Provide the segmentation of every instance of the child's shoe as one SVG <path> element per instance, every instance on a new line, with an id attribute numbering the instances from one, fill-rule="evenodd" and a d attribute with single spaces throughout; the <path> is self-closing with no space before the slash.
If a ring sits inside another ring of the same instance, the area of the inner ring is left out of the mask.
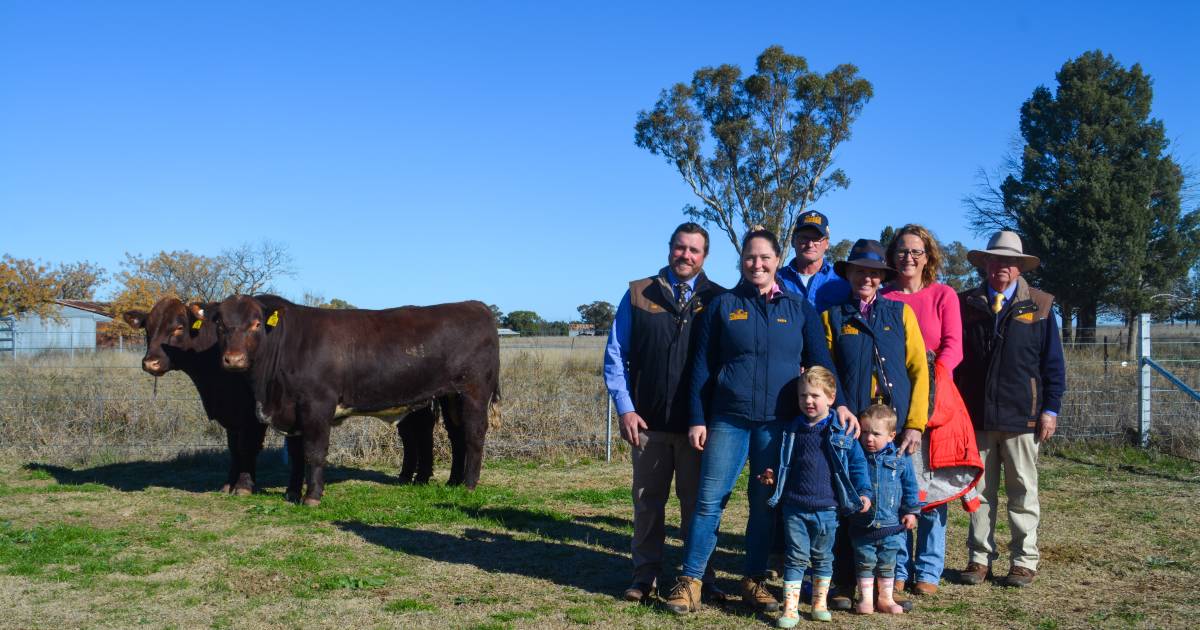
<path id="1" fill-rule="evenodd" d="M 827 607 L 827 597 L 830 586 L 831 577 L 813 577 L 813 588 L 811 618 L 815 621 L 831 621 L 832 617 Z"/>
<path id="2" fill-rule="evenodd" d="M 876 603 L 876 608 L 878 612 L 889 614 L 903 614 L 904 611 L 902 607 L 894 601 L 893 595 L 894 583 L 894 578 L 885 578 L 881 577 L 877 579 L 879 588 Z"/>
<path id="3" fill-rule="evenodd" d="M 857 580 L 860 593 L 860 599 L 855 608 L 856 613 L 865 615 L 874 614 L 875 610 L 874 603 L 874 577 L 861 577 Z"/>
<path id="4" fill-rule="evenodd" d="M 785 581 L 783 585 L 783 612 L 777 620 L 777 627 L 782 628 L 793 628 L 799 623 L 799 603 L 801 592 L 801 581 Z"/>

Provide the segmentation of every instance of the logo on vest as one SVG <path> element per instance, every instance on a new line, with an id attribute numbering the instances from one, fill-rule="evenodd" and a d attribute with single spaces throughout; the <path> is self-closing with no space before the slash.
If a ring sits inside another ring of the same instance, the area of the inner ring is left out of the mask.
<path id="1" fill-rule="evenodd" d="M 788 320 L 783 318 L 777 318 L 776 322 L 777 321 L 779 323 L 788 323 Z"/>
<path id="2" fill-rule="evenodd" d="M 1015 319 L 1024 322 L 1033 322 L 1034 317 L 1033 313 L 1024 313 L 1016 316 Z"/>
<path id="3" fill-rule="evenodd" d="M 748 319 L 748 312 L 742 309 L 738 309 L 729 314 L 729 321 L 746 320 Z"/>
<path id="4" fill-rule="evenodd" d="M 846 335 L 856 335 L 860 333 L 855 326 L 847 324 L 842 327 L 841 334 Z"/>

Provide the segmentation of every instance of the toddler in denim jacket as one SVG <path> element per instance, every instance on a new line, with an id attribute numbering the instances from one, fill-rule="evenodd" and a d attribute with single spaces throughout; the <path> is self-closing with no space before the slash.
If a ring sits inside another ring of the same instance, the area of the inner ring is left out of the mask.
<path id="1" fill-rule="evenodd" d="M 800 591 L 805 570 L 811 567 L 813 576 L 812 619 L 827 622 L 832 618 L 825 602 L 832 574 L 834 538 L 840 515 L 866 513 L 871 504 L 871 483 L 862 449 L 830 410 L 836 396 L 836 381 L 833 373 L 823 367 L 815 366 L 808 369 L 799 379 L 801 415 L 790 421 L 782 436 L 777 480 L 774 470 L 768 468 L 757 477 L 760 483 L 776 487 L 767 504 L 773 507 L 781 503 L 786 549 L 784 583 L 784 611 L 776 622 L 779 628 L 792 628 L 798 623 Z"/>
<path id="2" fill-rule="evenodd" d="M 875 502 L 866 513 L 852 517 L 850 530 L 855 553 L 856 572 L 861 598 L 855 611 L 861 614 L 871 614 L 876 611 L 894 614 L 902 613 L 903 609 L 893 599 L 894 575 L 897 553 L 905 542 L 904 531 L 916 527 L 916 515 L 920 511 L 919 490 L 909 454 L 900 455 L 892 441 L 896 435 L 897 416 L 891 408 L 882 404 L 873 404 L 859 415 L 861 429 L 860 440 L 867 460 Z M 872 602 L 875 581 L 879 587 Z"/>

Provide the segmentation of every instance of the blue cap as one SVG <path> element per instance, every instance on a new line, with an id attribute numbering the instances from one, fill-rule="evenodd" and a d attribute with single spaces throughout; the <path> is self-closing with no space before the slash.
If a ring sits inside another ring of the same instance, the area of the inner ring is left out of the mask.
<path id="1" fill-rule="evenodd" d="M 827 216 L 815 210 L 808 210 L 798 216 L 792 234 L 792 239 L 803 229 L 816 229 L 823 237 L 829 237 L 828 222 Z"/>

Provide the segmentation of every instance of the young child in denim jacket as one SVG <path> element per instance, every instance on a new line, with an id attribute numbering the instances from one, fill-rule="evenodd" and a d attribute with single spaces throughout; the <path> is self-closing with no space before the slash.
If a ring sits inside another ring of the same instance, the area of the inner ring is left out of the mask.
<path id="1" fill-rule="evenodd" d="M 910 455 L 899 455 L 894 443 L 897 416 L 891 408 L 882 404 L 873 404 L 859 415 L 861 430 L 860 439 L 870 473 L 871 484 L 875 501 L 868 512 L 850 519 L 850 531 L 855 553 L 856 572 L 861 598 L 855 610 L 861 614 L 871 614 L 877 610 L 884 613 L 899 614 L 904 610 L 893 599 L 894 577 L 897 554 L 905 541 L 904 532 L 916 526 L 920 504 L 916 479 Z M 873 586 L 877 580 L 878 589 L 872 602 Z"/>
<path id="2" fill-rule="evenodd" d="M 845 433 L 845 427 L 829 409 L 836 397 L 836 381 L 833 373 L 823 367 L 815 366 L 808 369 L 799 379 L 799 397 L 802 414 L 790 421 L 782 436 L 778 479 L 772 469 L 766 469 L 756 478 L 765 485 L 776 487 L 768 503 L 773 508 L 781 502 L 786 549 L 784 571 L 784 611 L 776 622 L 779 628 L 792 628 L 798 623 L 800 594 L 805 571 L 811 566 L 813 579 L 812 620 L 827 621 L 831 619 L 826 600 L 832 575 L 834 537 L 840 515 L 863 513 L 870 509 L 872 492 L 866 459 L 858 442 Z"/>

